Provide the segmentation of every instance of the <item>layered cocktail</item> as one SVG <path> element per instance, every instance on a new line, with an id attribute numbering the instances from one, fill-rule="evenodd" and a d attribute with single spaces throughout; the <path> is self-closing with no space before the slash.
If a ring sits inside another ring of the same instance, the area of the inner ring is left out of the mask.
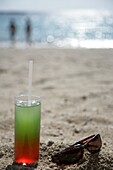
<path id="1" fill-rule="evenodd" d="M 39 152 L 40 134 L 40 123 L 41 109 L 41 105 L 40 98 L 38 97 L 33 97 L 32 95 L 31 99 L 30 103 L 29 103 L 27 95 L 22 95 L 16 98 L 15 109 L 15 162 L 25 164 L 30 164 L 36 162 L 38 162 L 39 156 Z"/>

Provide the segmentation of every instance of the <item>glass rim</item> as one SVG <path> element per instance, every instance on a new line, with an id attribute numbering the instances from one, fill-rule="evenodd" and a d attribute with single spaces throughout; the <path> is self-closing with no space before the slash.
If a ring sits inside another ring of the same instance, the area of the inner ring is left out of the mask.
<path id="1" fill-rule="evenodd" d="M 21 100 L 22 101 L 28 101 L 28 94 L 21 94 L 15 97 L 15 103 L 16 103 Z M 41 100 L 40 96 L 32 95 L 31 96 L 31 101 L 35 101 L 34 100 L 38 102 L 41 102 Z"/>

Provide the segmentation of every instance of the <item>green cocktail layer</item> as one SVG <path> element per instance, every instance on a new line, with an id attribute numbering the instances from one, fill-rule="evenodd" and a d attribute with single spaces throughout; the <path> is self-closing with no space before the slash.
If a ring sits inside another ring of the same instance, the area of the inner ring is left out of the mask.
<path id="1" fill-rule="evenodd" d="M 33 106 L 26 106 L 28 107 L 20 106 L 16 106 L 15 119 L 15 132 L 16 132 L 15 134 L 17 138 L 25 138 L 25 136 L 28 136 L 32 138 L 38 137 L 37 136 L 40 132 L 40 103 L 39 105 Z"/>
<path id="2" fill-rule="evenodd" d="M 15 160 L 18 162 L 23 162 L 25 159 L 27 164 L 28 163 L 29 163 L 37 160 L 39 156 L 39 148 L 40 130 L 40 121 L 41 105 L 39 102 L 38 104 L 31 106 L 17 106 L 16 104 L 15 117 Z"/>

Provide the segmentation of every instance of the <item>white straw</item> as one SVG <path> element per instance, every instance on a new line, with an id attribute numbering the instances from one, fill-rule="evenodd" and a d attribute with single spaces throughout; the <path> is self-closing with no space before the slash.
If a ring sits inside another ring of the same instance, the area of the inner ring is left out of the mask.
<path id="1" fill-rule="evenodd" d="M 33 61 L 31 59 L 29 62 L 29 77 L 28 81 L 29 79 L 28 88 L 28 106 L 31 106 L 31 102 L 32 88 L 32 73 Z"/>

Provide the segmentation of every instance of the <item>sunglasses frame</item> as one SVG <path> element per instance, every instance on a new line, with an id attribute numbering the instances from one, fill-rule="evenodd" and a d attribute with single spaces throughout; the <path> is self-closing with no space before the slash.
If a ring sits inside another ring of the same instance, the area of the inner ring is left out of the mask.
<path id="1" fill-rule="evenodd" d="M 83 157 L 84 149 L 86 149 L 92 154 L 96 153 L 100 151 L 102 145 L 102 141 L 100 135 L 101 134 L 96 134 L 98 135 L 90 135 L 90 136 L 83 139 L 77 142 L 72 145 L 71 145 L 63 150 L 57 153 L 52 156 L 52 160 L 54 163 L 61 164 L 71 164 L 76 163 Z M 95 142 L 95 144 L 97 140 L 99 142 L 97 149 L 96 146 L 98 145 L 90 145 L 91 142 Z M 95 150 L 90 150 L 89 147 L 93 147 L 94 149 Z M 78 155 L 78 159 L 77 157 Z"/>

